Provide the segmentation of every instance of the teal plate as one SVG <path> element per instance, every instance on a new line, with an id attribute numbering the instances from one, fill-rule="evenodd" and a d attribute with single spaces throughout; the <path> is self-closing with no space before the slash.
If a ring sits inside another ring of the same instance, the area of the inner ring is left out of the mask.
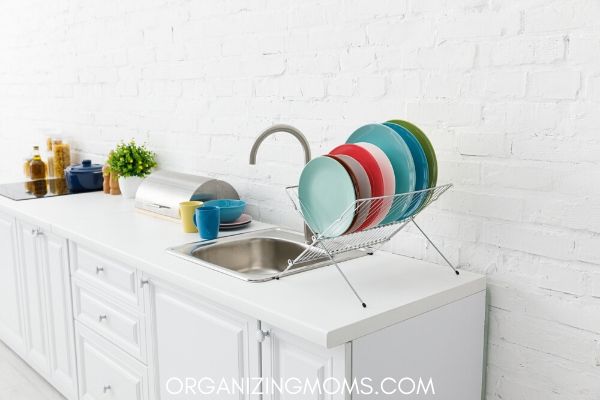
<path id="1" fill-rule="evenodd" d="M 416 175 L 415 190 L 416 191 L 427 189 L 429 184 L 429 178 L 428 163 L 426 155 L 418 139 L 406 128 L 397 124 L 386 122 L 385 125 L 391 128 L 399 134 L 408 146 L 414 161 Z M 412 203 L 405 213 L 402 218 L 408 218 L 419 208 L 426 196 L 425 191 L 420 194 L 416 194 L 411 200 Z"/>
<path id="2" fill-rule="evenodd" d="M 421 145 L 426 155 L 428 163 L 429 177 L 429 183 L 428 187 L 435 187 L 437 183 L 437 174 L 438 170 L 436 154 L 434 149 L 429 139 L 421 129 L 415 125 L 407 121 L 401 120 L 391 120 L 387 122 L 402 126 L 411 132 L 417 139 Z"/>
<path id="3" fill-rule="evenodd" d="M 399 125 L 409 130 L 417 139 L 421 145 L 427 157 L 429 176 L 429 183 L 428 187 L 431 188 L 436 187 L 437 183 L 438 167 L 435 151 L 430 141 L 425 133 L 417 126 L 407 121 L 401 120 L 390 120 L 389 122 Z M 416 210 L 417 213 L 422 207 L 428 203 L 432 196 L 432 192 L 429 192 L 425 199 L 423 200 L 421 208 Z"/>
<path id="4" fill-rule="evenodd" d="M 414 191 L 416 180 L 416 175 L 414 162 L 409 148 L 402 138 L 392 129 L 382 124 L 368 124 L 358 129 L 348 138 L 347 143 L 368 142 L 378 146 L 386 155 L 389 158 L 394 170 L 396 185 L 396 194 L 404 193 Z M 389 212 L 380 224 L 385 224 L 390 223 L 402 218 L 409 205 L 408 203 L 403 207 L 395 208 Z"/>
<path id="5" fill-rule="evenodd" d="M 298 192 L 301 210 L 308 225 L 314 232 L 330 237 L 342 235 L 350 228 L 355 218 L 355 213 L 350 211 L 346 212 L 356 201 L 356 194 L 354 184 L 345 167 L 332 158 L 324 156 L 313 158 L 304 168 L 300 177 Z"/>

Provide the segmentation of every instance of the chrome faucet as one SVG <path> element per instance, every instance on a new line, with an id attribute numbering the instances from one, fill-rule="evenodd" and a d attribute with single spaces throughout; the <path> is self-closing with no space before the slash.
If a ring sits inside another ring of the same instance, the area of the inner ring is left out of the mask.
<path id="1" fill-rule="evenodd" d="M 289 125 L 283 124 L 277 124 L 267 129 L 259 135 L 252 147 L 249 161 L 250 165 L 255 165 L 257 152 L 259 147 L 266 138 L 272 134 L 278 132 L 284 132 L 292 134 L 300 143 L 304 151 L 305 163 L 309 162 L 311 158 L 311 153 L 309 144 L 305 136 L 296 128 Z"/>
<path id="2" fill-rule="evenodd" d="M 292 126 L 284 124 L 276 124 L 267 129 L 260 134 L 255 141 L 251 149 L 249 162 L 251 166 L 256 164 L 256 157 L 258 149 L 265 139 L 272 134 L 279 132 L 285 132 L 294 136 L 301 144 L 304 152 L 305 164 L 311 160 L 311 155 L 310 146 L 306 138 L 300 130 Z M 304 230 L 305 242 L 310 245 L 313 241 L 313 233 L 308 226 L 304 223 Z"/>

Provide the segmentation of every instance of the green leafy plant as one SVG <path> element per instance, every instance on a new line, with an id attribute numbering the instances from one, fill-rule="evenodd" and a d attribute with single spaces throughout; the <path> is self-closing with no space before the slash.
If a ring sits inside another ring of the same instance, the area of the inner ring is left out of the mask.
<path id="1" fill-rule="evenodd" d="M 157 164 L 155 159 L 156 157 L 155 153 L 147 149 L 145 145 L 138 146 L 133 138 L 129 143 L 120 142 L 109 157 L 108 162 L 110 169 L 122 177 L 146 177 Z"/>

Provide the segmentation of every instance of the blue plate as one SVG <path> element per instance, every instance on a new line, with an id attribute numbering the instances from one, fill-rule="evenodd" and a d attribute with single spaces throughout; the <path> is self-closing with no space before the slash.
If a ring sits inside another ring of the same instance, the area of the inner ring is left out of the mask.
<path id="1" fill-rule="evenodd" d="M 322 234 L 328 237 L 340 236 L 350 228 L 355 218 L 355 213 L 350 209 L 356 200 L 356 194 L 353 182 L 345 167 L 333 158 L 322 156 L 312 159 L 304 168 L 300 177 L 298 192 L 301 210 L 309 227 L 316 233 Z"/>
<path id="2" fill-rule="evenodd" d="M 395 123 L 386 122 L 384 124 L 398 133 L 409 147 L 414 162 L 416 175 L 415 191 L 423 190 L 428 188 L 429 178 L 429 169 L 426 155 L 418 139 L 407 129 Z M 419 207 L 426 196 L 426 192 L 413 198 L 413 203 L 403 216 L 403 218 L 409 218 Z"/>
<path id="3" fill-rule="evenodd" d="M 348 138 L 347 143 L 369 142 L 375 145 L 382 149 L 385 154 L 389 158 L 394 170 L 396 185 L 396 194 L 404 193 L 414 191 L 416 179 L 415 167 L 413 159 L 409 148 L 402 138 L 391 128 L 382 124 L 368 124 L 358 129 Z M 404 207 L 394 207 L 388 214 L 380 224 L 386 224 L 401 219 L 410 204 L 408 201 Z"/>

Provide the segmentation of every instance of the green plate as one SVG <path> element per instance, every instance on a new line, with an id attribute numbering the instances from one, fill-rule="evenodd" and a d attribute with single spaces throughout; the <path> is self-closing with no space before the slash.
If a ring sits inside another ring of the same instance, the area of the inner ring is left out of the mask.
<path id="1" fill-rule="evenodd" d="M 397 124 L 409 130 L 417 139 L 421 145 L 426 156 L 428 164 L 429 170 L 428 169 L 429 175 L 429 183 L 428 187 L 435 187 L 437 183 L 437 177 L 438 173 L 437 160 L 434 149 L 430 141 L 423 131 L 419 128 L 413 124 L 407 121 L 399 120 L 391 120 L 386 122 Z"/>
<path id="2" fill-rule="evenodd" d="M 313 159 L 304 167 L 300 177 L 298 192 L 301 210 L 308 225 L 314 232 L 329 237 L 339 236 L 346 232 L 351 226 L 355 217 L 355 212 L 350 209 L 356 200 L 356 194 L 354 184 L 350 176 L 344 166 L 334 159 L 326 156 L 321 156 Z"/>

